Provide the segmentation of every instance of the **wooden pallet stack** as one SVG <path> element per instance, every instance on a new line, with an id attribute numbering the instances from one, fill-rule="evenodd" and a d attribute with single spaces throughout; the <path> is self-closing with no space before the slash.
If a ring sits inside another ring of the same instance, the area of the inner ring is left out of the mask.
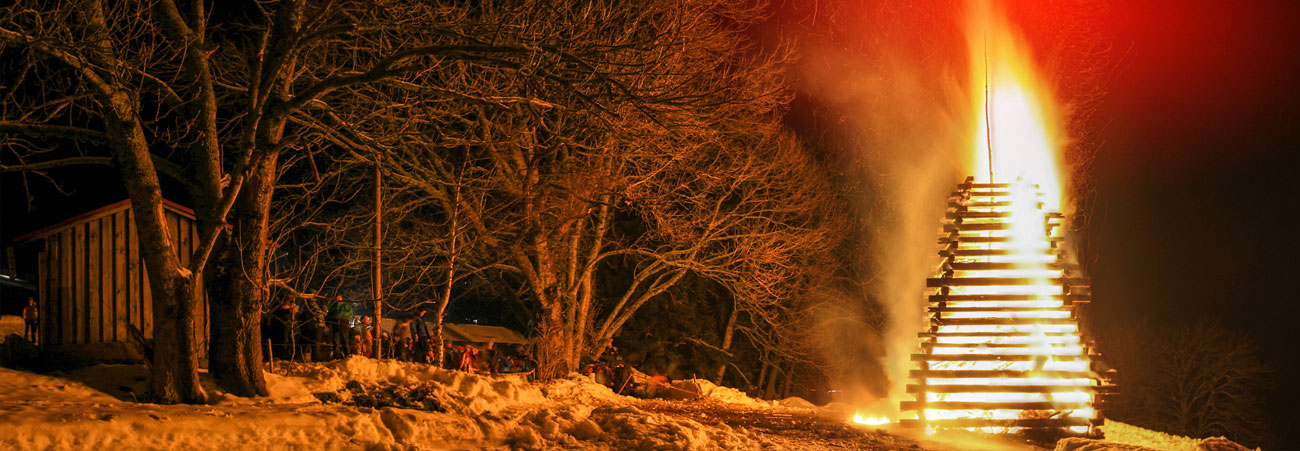
<path id="1" fill-rule="evenodd" d="M 1024 182 L 981 184 L 968 177 L 950 196 L 939 244 L 942 261 L 936 276 L 927 280 L 929 327 L 920 334 L 920 351 L 911 356 L 915 366 L 907 390 L 916 400 L 902 402 L 903 425 L 940 429 L 957 428 L 999 433 L 1048 429 L 1066 433 L 1096 435 L 1095 426 L 1101 424 L 1097 395 L 1110 387 L 1094 366 L 1098 354 L 1080 326 L 1080 316 L 1091 297 L 1088 279 L 1080 275 L 1078 265 L 1072 262 L 1063 243 L 1062 214 L 1045 210 L 1036 186 Z"/>

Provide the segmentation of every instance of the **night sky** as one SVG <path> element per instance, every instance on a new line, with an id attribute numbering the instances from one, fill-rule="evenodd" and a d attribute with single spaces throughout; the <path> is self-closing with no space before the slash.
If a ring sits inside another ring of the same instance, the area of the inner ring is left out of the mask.
<path id="1" fill-rule="evenodd" d="M 1268 399 L 1279 446 L 1300 447 L 1300 415 L 1294 413 L 1300 394 L 1290 382 L 1300 366 L 1294 346 L 1300 343 L 1300 293 L 1291 286 L 1298 277 L 1293 269 L 1300 246 L 1293 237 L 1300 197 L 1296 174 L 1300 167 L 1300 37 L 1300 2 L 1177 2 L 1118 2 L 1107 31 L 1125 56 L 1096 116 L 1099 137 L 1094 172 L 1098 194 L 1090 233 L 1096 258 L 1092 271 L 1097 318 L 1135 316 L 1159 322 L 1186 322 L 1205 317 L 1219 319 L 1232 328 L 1245 331 L 1259 342 L 1266 361 L 1274 367 L 1274 384 Z"/>

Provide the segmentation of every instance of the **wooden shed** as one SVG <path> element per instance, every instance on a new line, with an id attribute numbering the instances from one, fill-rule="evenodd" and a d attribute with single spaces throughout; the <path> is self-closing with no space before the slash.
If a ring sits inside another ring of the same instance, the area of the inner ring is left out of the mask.
<path id="1" fill-rule="evenodd" d="M 105 343 L 124 343 L 131 340 L 127 326 L 134 325 L 148 338 L 153 337 L 152 297 L 144 262 L 140 256 L 136 227 L 130 201 L 124 200 L 74 217 L 19 237 L 18 242 L 37 246 L 38 270 L 37 280 L 40 314 L 40 343 L 43 347 Z M 182 265 L 187 265 L 199 238 L 193 210 L 168 201 L 163 201 L 168 230 L 177 246 Z M 201 355 L 206 356 L 209 319 L 205 292 L 199 277 L 198 289 L 201 294 L 197 314 L 195 342 Z"/>

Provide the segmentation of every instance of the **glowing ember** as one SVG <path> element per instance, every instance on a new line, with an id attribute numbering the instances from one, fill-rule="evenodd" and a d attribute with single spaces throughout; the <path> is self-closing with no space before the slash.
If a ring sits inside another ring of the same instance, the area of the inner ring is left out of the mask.
<path id="1" fill-rule="evenodd" d="M 856 413 L 853 418 L 853 423 L 871 426 L 877 426 L 890 424 L 891 422 L 887 417 L 879 416 L 866 416 L 860 413 Z"/>
<path id="2" fill-rule="evenodd" d="M 1058 118 L 1046 85 L 1030 60 L 1029 54 L 1001 17 L 992 13 L 986 1 L 972 10 L 970 28 L 974 121 L 972 134 L 976 176 L 965 181 L 951 197 L 941 243 L 939 276 L 928 281 L 931 288 L 930 329 L 922 335 L 921 352 L 912 356 L 917 365 L 907 392 L 915 395 L 915 401 L 903 401 L 902 410 L 917 415 L 902 419 L 903 424 L 925 425 L 927 432 L 946 427 L 994 433 L 1016 432 L 1025 428 L 1051 428 L 1088 434 L 1098 415 L 1093 406 L 1099 378 L 1091 369 L 1089 343 L 1081 336 L 1074 307 L 1084 301 L 1083 285 L 1062 244 L 1062 216 L 1058 213 L 1063 195 L 1056 165 Z"/>

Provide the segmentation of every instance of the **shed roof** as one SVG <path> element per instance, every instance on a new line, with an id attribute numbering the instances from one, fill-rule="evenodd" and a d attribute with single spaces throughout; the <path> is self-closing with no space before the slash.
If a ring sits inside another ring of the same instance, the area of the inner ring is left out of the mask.
<path id="1" fill-rule="evenodd" d="M 51 235 L 67 227 L 98 217 L 114 213 L 131 207 L 131 199 L 126 199 L 71 217 L 53 224 L 16 237 L 13 242 L 22 243 Z M 191 220 L 196 218 L 193 210 L 171 201 L 164 199 L 163 204 L 165 209 Z"/>

